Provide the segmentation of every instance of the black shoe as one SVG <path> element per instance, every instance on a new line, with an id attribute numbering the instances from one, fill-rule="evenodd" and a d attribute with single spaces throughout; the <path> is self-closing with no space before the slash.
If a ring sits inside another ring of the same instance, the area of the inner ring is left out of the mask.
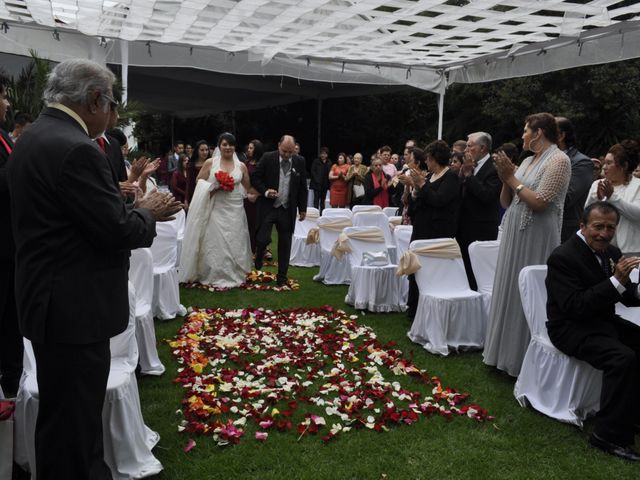
<path id="1" fill-rule="evenodd" d="M 589 440 L 590 445 L 603 451 L 604 452 L 618 457 L 631 462 L 640 462 L 640 455 L 633 447 L 629 446 L 624 447 L 608 441 L 602 438 L 595 433 L 592 433 Z"/>
<path id="2" fill-rule="evenodd" d="M 283 287 L 288 286 L 288 280 L 286 279 L 277 279 L 277 287 Z"/>
<path id="3" fill-rule="evenodd" d="M 256 270 L 261 270 L 263 266 L 263 260 L 256 257 L 255 262 L 254 260 L 254 265 Z"/>

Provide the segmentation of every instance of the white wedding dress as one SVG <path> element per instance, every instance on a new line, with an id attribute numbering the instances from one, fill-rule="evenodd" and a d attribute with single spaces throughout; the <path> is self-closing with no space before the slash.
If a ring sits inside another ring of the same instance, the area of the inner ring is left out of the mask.
<path id="1" fill-rule="evenodd" d="M 230 192 L 219 190 L 210 198 L 209 189 L 213 183 L 217 183 L 214 174 L 220 170 L 220 156 L 214 156 L 208 181 L 200 179 L 197 183 L 188 213 L 180 261 L 179 274 L 180 282 L 198 282 L 218 287 L 236 287 L 245 281 L 246 275 L 251 269 L 251 256 L 249 232 L 243 204 L 244 189 L 241 183 L 242 173 L 239 160 L 234 153 L 234 170 L 230 173 L 234 180 L 234 189 Z"/>

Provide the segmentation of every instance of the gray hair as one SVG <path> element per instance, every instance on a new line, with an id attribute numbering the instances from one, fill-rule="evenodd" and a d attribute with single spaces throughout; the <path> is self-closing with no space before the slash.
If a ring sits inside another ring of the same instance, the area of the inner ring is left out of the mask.
<path id="1" fill-rule="evenodd" d="M 489 153 L 492 149 L 492 139 L 491 135 L 485 132 L 476 132 L 468 135 L 468 139 L 475 141 L 478 144 L 485 145 Z"/>
<path id="2" fill-rule="evenodd" d="M 62 103 L 66 101 L 86 106 L 90 94 L 94 92 L 109 93 L 116 78 L 114 74 L 104 66 L 90 60 L 82 59 L 71 59 L 58 64 L 49 75 L 43 98 L 48 103 Z M 107 100 L 103 101 L 106 105 Z"/>

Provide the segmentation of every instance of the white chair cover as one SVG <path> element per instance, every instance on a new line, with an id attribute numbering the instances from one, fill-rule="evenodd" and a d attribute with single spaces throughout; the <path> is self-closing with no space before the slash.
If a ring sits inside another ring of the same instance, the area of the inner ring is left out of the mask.
<path id="1" fill-rule="evenodd" d="M 176 217 L 177 235 L 177 244 L 176 267 L 180 266 L 179 265 L 180 257 L 182 248 L 182 244 L 186 225 L 186 214 L 184 210 L 180 210 L 175 216 Z"/>
<path id="2" fill-rule="evenodd" d="M 470 348 L 480 348 L 484 346 L 487 318 L 483 305 L 482 296 L 469 288 L 462 258 L 438 258 L 425 255 L 418 255 L 422 267 L 414 274 L 420 293 L 415 318 L 408 336 L 411 340 L 424 346 L 429 352 L 448 356 L 449 349 Z M 452 239 L 433 239 L 429 240 L 414 240 L 410 245 L 411 250 L 438 244 Z"/>
<path id="3" fill-rule="evenodd" d="M 186 309 L 180 304 L 178 275 L 176 266 L 177 258 L 177 240 L 178 224 L 176 219 L 168 222 L 156 222 L 156 236 L 150 248 L 153 258 L 154 286 L 153 292 L 152 309 L 153 316 L 163 320 L 172 319 L 179 315 L 186 315 Z"/>
<path id="4" fill-rule="evenodd" d="M 151 252 L 148 248 L 142 248 L 131 251 L 129 278 L 135 289 L 135 314 L 136 320 L 135 333 L 139 351 L 139 361 L 142 373 L 148 375 L 163 375 L 165 368 L 158 356 L 154 322 L 151 306 L 152 306 L 154 277 L 153 272 L 153 260 Z"/>
<path id="5" fill-rule="evenodd" d="M 412 225 L 399 225 L 394 229 L 393 234 L 396 246 L 398 259 L 400 259 L 404 253 L 408 250 L 412 233 L 413 227 Z M 400 298 L 401 298 L 405 307 L 407 302 L 409 285 L 408 277 L 404 275 L 399 277 Z"/>
<path id="6" fill-rule="evenodd" d="M 350 218 L 354 215 L 353 214 L 351 210 L 347 208 L 334 208 L 328 207 L 324 209 L 323 208 L 322 215 L 323 217 L 346 216 Z"/>
<path id="7" fill-rule="evenodd" d="M 150 450 L 159 442 L 159 435 L 144 424 L 141 411 L 135 369 L 137 365 L 137 348 L 135 338 L 135 299 L 131 282 L 129 288 L 130 313 L 128 326 L 124 332 L 111 339 L 111 364 L 102 416 L 103 425 L 104 458 L 111 471 L 114 480 L 125 480 L 141 478 L 157 474 L 164 468 Z M 15 461 L 23 468 L 31 472 L 35 479 L 35 450 L 34 446 L 35 430 L 39 402 L 35 358 L 30 340 L 24 339 L 24 370 L 16 403 L 15 428 Z"/>
<path id="8" fill-rule="evenodd" d="M 351 264 L 351 282 L 344 302 L 358 309 L 366 309 L 373 312 L 397 312 L 406 310 L 406 301 L 400 296 L 400 279 L 394 275 L 398 265 L 391 264 L 384 266 L 361 266 L 364 252 L 382 252 L 386 250 L 386 245 L 383 241 L 378 243 L 349 238 L 351 249 L 349 260 Z M 348 236 L 352 234 L 361 232 L 365 233 L 369 232 L 376 233 L 382 236 L 382 231 L 377 227 L 347 227 L 342 232 Z"/>
<path id="9" fill-rule="evenodd" d="M 523 408 L 529 403 L 536 410 L 555 419 L 581 427 L 586 416 L 599 410 L 599 402 L 602 383 L 602 372 L 595 369 L 585 362 L 569 357 L 555 348 L 549 339 L 546 324 L 546 309 L 547 293 L 545 283 L 547 268 L 544 264 L 524 267 L 519 274 L 519 286 L 523 309 L 531 334 L 531 340 L 524 357 L 522 367 L 514 388 L 514 396 Z"/>
<path id="10" fill-rule="evenodd" d="M 316 281 L 323 281 L 323 283 L 330 285 L 350 284 L 351 280 L 351 267 L 347 254 L 340 260 L 331 255 L 331 251 L 341 232 L 322 228 L 322 225 L 333 222 L 339 219 L 344 219 L 351 222 L 350 210 L 348 215 L 340 215 L 336 213 L 325 217 L 324 215 L 318 219 L 319 234 L 321 251 L 321 260 L 319 273 L 312 278 Z"/>
<path id="11" fill-rule="evenodd" d="M 304 221 L 296 221 L 292 242 L 290 257 L 290 265 L 302 267 L 312 267 L 320 265 L 321 249 L 319 244 L 306 244 L 308 232 L 312 228 L 317 227 L 319 213 L 317 208 L 307 207 L 307 215 Z"/>
<path id="12" fill-rule="evenodd" d="M 398 209 L 397 207 L 386 207 L 383 209 L 383 213 L 387 216 L 389 217 L 396 216 Z"/>
<path id="13" fill-rule="evenodd" d="M 389 255 L 390 261 L 393 263 L 397 263 L 398 259 L 397 254 L 396 247 L 389 224 L 389 218 L 381 211 L 374 212 L 364 211 L 365 212 L 354 213 L 353 218 L 353 226 L 375 226 L 380 228 L 383 232 Z"/>
<path id="14" fill-rule="evenodd" d="M 382 208 L 380 206 L 376 205 L 354 205 L 352 208 L 352 213 L 355 214 L 361 212 L 382 212 Z"/>
<path id="15" fill-rule="evenodd" d="M 639 326 L 640 326 L 640 307 L 628 307 L 620 303 L 616 303 L 616 314 L 625 319 Z M 631 281 L 638 284 L 639 276 L 639 272 L 638 268 L 634 268 L 631 272 L 629 276 Z"/>
<path id="16" fill-rule="evenodd" d="M 483 304 L 488 318 L 490 310 L 492 291 L 497 262 L 499 246 L 499 241 L 494 241 L 477 241 L 473 242 L 469 245 L 468 250 L 470 261 L 477 284 L 477 290 L 483 297 Z"/>

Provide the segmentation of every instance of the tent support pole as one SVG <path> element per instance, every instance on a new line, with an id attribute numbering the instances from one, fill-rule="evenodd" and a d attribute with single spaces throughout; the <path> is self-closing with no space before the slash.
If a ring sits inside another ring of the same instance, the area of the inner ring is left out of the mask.
<path id="1" fill-rule="evenodd" d="M 443 92 L 439 94 L 438 103 L 438 134 L 437 138 L 442 139 L 443 124 L 444 104 L 444 97 L 445 95 L 444 90 Z"/>
<path id="2" fill-rule="evenodd" d="M 316 151 L 318 156 L 321 146 L 321 131 L 322 109 L 322 100 L 319 96 L 317 99 L 317 149 Z"/>
<path id="3" fill-rule="evenodd" d="M 128 41 L 124 40 L 120 40 L 121 58 L 121 74 L 122 96 L 122 105 L 126 106 L 128 98 L 128 77 L 129 55 L 129 48 Z"/>

